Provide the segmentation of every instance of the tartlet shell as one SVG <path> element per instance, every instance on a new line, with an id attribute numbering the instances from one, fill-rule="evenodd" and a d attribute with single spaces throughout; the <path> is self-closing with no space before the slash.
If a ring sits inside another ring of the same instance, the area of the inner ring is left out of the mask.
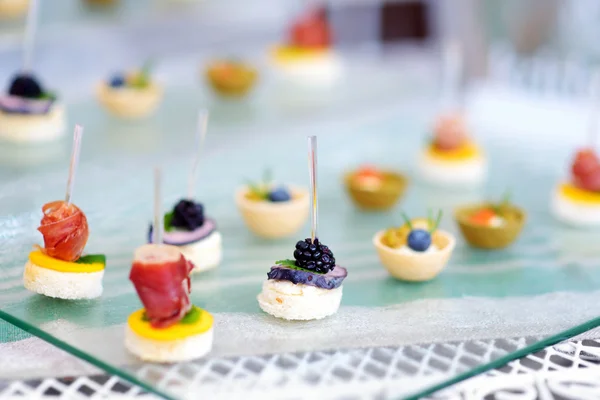
<path id="1" fill-rule="evenodd" d="M 397 250 L 389 247 L 382 243 L 382 238 L 386 230 L 381 230 L 373 237 L 373 243 L 377 251 L 380 260 L 384 266 L 392 276 L 400 280 L 416 282 L 431 280 L 437 276 L 446 265 L 455 247 L 456 241 L 453 235 L 445 231 L 437 230 L 432 234 L 432 241 L 440 250 L 436 252 L 428 253 L 401 253 Z"/>
<path id="2" fill-rule="evenodd" d="M 103 81 L 97 87 L 96 91 L 99 102 L 111 113 L 119 117 L 127 119 L 139 119 L 147 117 L 156 110 L 162 98 L 163 88 L 155 83 L 151 83 L 148 87 L 142 89 L 130 88 L 113 88 Z"/>
<path id="3" fill-rule="evenodd" d="M 244 75 L 242 79 L 224 80 L 216 74 L 215 66 L 211 65 L 205 70 L 205 76 L 207 81 L 214 91 L 223 96 L 228 97 L 243 97 L 252 89 L 258 77 L 258 72 L 253 68 L 247 65 L 244 69 Z"/>
<path id="4" fill-rule="evenodd" d="M 522 209 L 514 205 L 505 206 L 503 218 L 505 223 L 498 227 L 482 226 L 469 221 L 469 217 L 478 210 L 484 207 L 491 207 L 492 205 L 488 203 L 477 204 L 460 207 L 455 210 L 454 216 L 463 236 L 470 245 L 479 248 L 492 250 L 505 248 L 514 242 L 521 232 L 526 220 L 526 212 Z"/>
<path id="5" fill-rule="evenodd" d="M 285 202 L 276 203 L 265 201 L 256 201 L 250 200 L 246 196 L 250 190 L 245 186 L 236 191 L 235 200 L 243 219 L 247 226 L 252 232 L 261 237 L 271 239 L 282 238 L 290 236 L 300 230 L 308 218 L 309 212 L 309 194 L 307 190 L 303 188 L 292 186 L 288 186 L 292 195 L 292 200 Z"/>
<path id="6" fill-rule="evenodd" d="M 395 205 L 404 193 L 409 181 L 407 177 L 399 173 L 388 171 L 382 171 L 384 178 L 388 183 L 378 190 L 368 190 L 357 184 L 354 178 L 356 173 L 352 172 L 347 173 L 344 178 L 345 186 L 348 193 L 354 204 L 358 207 L 365 210 L 374 210 L 381 211 L 390 209 Z"/>

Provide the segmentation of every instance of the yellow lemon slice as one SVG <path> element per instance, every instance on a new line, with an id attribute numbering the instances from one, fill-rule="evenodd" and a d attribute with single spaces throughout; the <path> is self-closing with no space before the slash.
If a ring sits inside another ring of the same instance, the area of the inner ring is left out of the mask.
<path id="1" fill-rule="evenodd" d="M 437 148 L 432 144 L 428 147 L 427 152 L 430 157 L 445 161 L 449 161 L 453 162 L 458 161 L 462 161 L 470 159 L 479 156 L 481 152 L 478 147 L 473 142 L 467 142 L 460 147 L 456 149 L 450 150 L 441 150 Z"/>
<path id="2" fill-rule="evenodd" d="M 588 191 L 577 187 L 568 183 L 564 183 L 559 186 L 559 191 L 561 195 L 575 202 L 596 205 L 600 205 L 600 193 Z"/>
<path id="3" fill-rule="evenodd" d="M 74 273 L 89 273 L 101 271 L 105 269 L 105 264 L 100 262 L 86 263 L 78 263 L 65 261 L 50 257 L 38 250 L 30 252 L 29 259 L 36 266 L 61 272 Z"/>
<path id="4" fill-rule="evenodd" d="M 317 49 L 304 48 L 292 46 L 276 46 L 272 51 L 272 55 L 275 60 L 282 63 L 285 63 L 297 61 L 302 61 L 314 59 L 326 56 L 329 52 L 329 49 L 325 48 Z"/>
<path id="5" fill-rule="evenodd" d="M 209 330 L 213 324 L 213 316 L 208 312 L 197 307 L 193 307 L 190 313 L 194 312 L 199 314 L 193 322 L 188 323 L 180 322 L 167 328 L 161 329 L 153 328 L 150 324 L 144 317 L 145 310 L 141 309 L 131 314 L 128 319 L 128 326 L 138 335 L 148 339 L 160 341 L 169 341 L 181 339 L 200 334 Z"/>

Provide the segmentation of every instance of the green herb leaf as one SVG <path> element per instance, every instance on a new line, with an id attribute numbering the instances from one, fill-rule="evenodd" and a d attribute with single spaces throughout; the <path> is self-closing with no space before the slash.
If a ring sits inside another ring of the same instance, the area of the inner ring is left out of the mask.
<path id="1" fill-rule="evenodd" d="M 180 320 L 179 324 L 189 325 L 197 323 L 200 319 L 202 314 L 202 310 L 196 306 L 192 306 L 192 307 L 188 313 Z"/>
<path id="2" fill-rule="evenodd" d="M 295 264 L 295 260 L 287 259 L 285 260 L 279 260 L 275 262 L 277 265 L 284 266 L 288 268 L 297 270 L 302 271 L 306 271 L 315 274 L 319 274 L 323 275 L 325 273 L 321 273 L 300 267 L 299 267 Z"/>
<path id="3" fill-rule="evenodd" d="M 278 265 L 293 267 L 296 267 L 295 260 L 287 259 L 283 260 L 279 260 L 275 262 Z"/>
<path id="4" fill-rule="evenodd" d="M 104 265 L 106 265 L 106 256 L 102 254 L 91 254 L 79 258 L 75 263 L 82 264 L 87 264 L 100 263 Z"/>
<path id="5" fill-rule="evenodd" d="M 149 322 L 149 317 L 147 315 L 146 311 L 145 311 L 142 313 L 141 320 L 145 322 Z"/>
<path id="6" fill-rule="evenodd" d="M 43 92 L 39 97 L 40 100 L 56 100 L 57 96 L 55 93 L 51 92 Z"/>
<path id="7" fill-rule="evenodd" d="M 441 221 L 441 220 L 443 213 L 441 209 L 438 212 L 438 214 L 435 223 L 430 231 L 430 233 L 432 233 L 436 231 Z"/>
<path id="8" fill-rule="evenodd" d="M 164 227 L 164 231 L 169 232 L 175 229 L 174 228 L 172 225 L 173 215 L 174 214 L 171 210 L 171 212 L 165 213 L 163 220 Z"/>
<path id="9" fill-rule="evenodd" d="M 405 223 L 409 228 L 411 230 L 413 230 L 413 228 L 410 220 L 407 215 L 403 212 L 402 211 L 401 215 Z"/>

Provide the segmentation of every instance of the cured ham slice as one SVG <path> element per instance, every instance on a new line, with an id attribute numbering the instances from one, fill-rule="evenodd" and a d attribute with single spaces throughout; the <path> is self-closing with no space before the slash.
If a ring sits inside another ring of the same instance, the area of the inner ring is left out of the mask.
<path id="1" fill-rule="evenodd" d="M 597 192 L 600 191 L 600 161 L 595 153 L 592 149 L 583 149 L 578 152 L 576 156 L 571 169 L 573 176 L 573 180 L 575 185 L 585 190 Z"/>
<path id="2" fill-rule="evenodd" d="M 68 204 L 63 201 L 56 201 L 45 204 L 42 208 L 44 215 L 40 223 L 41 225 L 38 229 L 43 236 L 44 242 L 44 247 L 43 252 L 51 257 L 71 262 L 75 261 L 80 258 L 89 236 L 89 230 L 87 220 L 85 215 L 78 207 L 73 204 Z"/>
<path id="3" fill-rule="evenodd" d="M 189 296 L 191 290 L 190 273 L 193 268 L 193 264 L 185 259 L 179 250 L 175 246 L 147 244 L 137 249 L 134 256 L 134 260 L 130 274 L 130 278 L 144 307 L 151 326 L 155 328 L 166 328 L 175 324 L 181 320 L 191 308 L 191 304 Z"/>
<path id="4" fill-rule="evenodd" d="M 450 150 L 458 148 L 466 141 L 466 127 L 460 116 L 442 116 L 438 120 L 434 129 L 435 140 L 434 142 L 437 147 L 442 150 Z"/>

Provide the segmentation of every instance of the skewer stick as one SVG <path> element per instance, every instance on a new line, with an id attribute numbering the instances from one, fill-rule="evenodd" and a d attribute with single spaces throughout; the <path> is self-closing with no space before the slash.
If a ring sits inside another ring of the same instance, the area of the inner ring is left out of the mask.
<path id="1" fill-rule="evenodd" d="M 23 58 L 22 63 L 23 61 L 22 70 L 28 72 L 32 70 L 33 58 L 33 52 L 38 21 L 39 0 L 30 0 L 26 23 L 24 41 Z"/>
<path id="2" fill-rule="evenodd" d="M 591 79 L 590 92 L 590 110 L 588 126 L 588 136 L 589 146 L 594 149 L 597 143 L 598 127 L 598 113 L 600 109 L 600 70 L 596 70 L 593 74 Z"/>
<path id="3" fill-rule="evenodd" d="M 199 111 L 198 120 L 197 130 L 196 135 L 196 151 L 192 165 L 192 168 L 190 174 L 188 186 L 188 199 L 193 200 L 194 196 L 197 171 L 206 135 L 209 115 L 208 111 L 204 109 Z"/>
<path id="4" fill-rule="evenodd" d="M 458 99 L 463 71 L 463 58 L 460 43 L 455 39 L 450 39 L 444 44 L 443 53 L 442 97 L 446 103 L 445 106 L 448 107 L 453 108 L 458 106 L 459 99 Z"/>
<path id="5" fill-rule="evenodd" d="M 154 244 L 161 245 L 163 242 L 163 238 L 164 222 L 162 210 L 161 182 L 162 178 L 161 167 L 155 167 L 154 172 L 154 213 L 153 236 L 152 241 Z"/>
<path id="6" fill-rule="evenodd" d="M 308 136 L 308 154 L 309 172 L 311 195 L 311 241 L 313 244 L 317 236 L 318 218 L 317 183 L 317 140 L 316 136 Z"/>
<path id="7" fill-rule="evenodd" d="M 74 132 L 73 144 L 71 156 L 70 163 L 65 200 L 68 206 L 71 202 L 72 196 L 76 173 L 78 165 L 81 146 L 82 139 L 83 127 L 76 124 Z"/>

